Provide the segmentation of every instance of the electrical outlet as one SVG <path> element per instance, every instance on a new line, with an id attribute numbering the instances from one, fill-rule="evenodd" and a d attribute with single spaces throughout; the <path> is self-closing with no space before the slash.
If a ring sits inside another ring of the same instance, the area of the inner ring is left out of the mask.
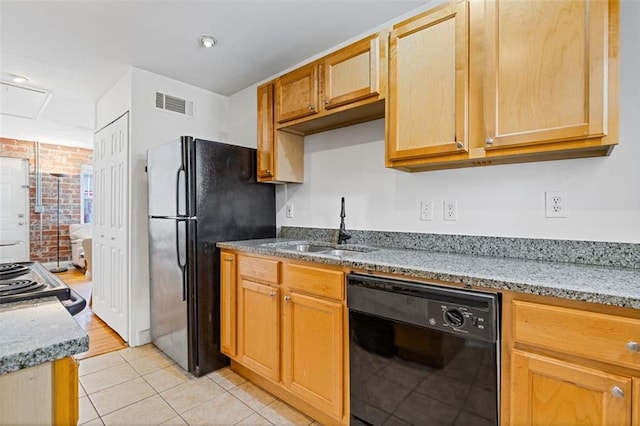
<path id="1" fill-rule="evenodd" d="M 433 202 L 431 201 L 421 201 L 420 208 L 420 220 L 423 221 L 429 221 L 433 220 Z"/>
<path id="2" fill-rule="evenodd" d="M 293 218 L 294 216 L 294 210 L 293 205 L 292 203 L 288 203 L 287 205 L 286 203 L 285 209 L 286 217 L 289 218 Z"/>
<path id="3" fill-rule="evenodd" d="M 549 218 L 566 218 L 568 214 L 567 207 L 567 199 L 565 191 L 546 191 L 545 194 L 545 216 Z"/>
<path id="4" fill-rule="evenodd" d="M 444 203 L 444 220 L 451 221 L 456 221 L 457 219 L 457 201 L 455 200 L 445 200 Z"/>

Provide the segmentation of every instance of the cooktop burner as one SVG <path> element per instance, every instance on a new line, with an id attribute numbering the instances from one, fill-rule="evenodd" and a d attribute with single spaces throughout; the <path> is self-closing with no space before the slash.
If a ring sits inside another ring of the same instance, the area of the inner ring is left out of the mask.
<path id="1" fill-rule="evenodd" d="M 60 301 L 70 299 L 71 295 L 69 287 L 48 271 L 38 262 L 20 262 L 11 264 L 0 264 L 0 303 L 6 303 L 53 296 L 57 297 Z M 1 272 L 6 272 L 9 271 L 10 277 L 15 279 L 7 279 L 7 275 L 2 275 Z"/>
<path id="2" fill-rule="evenodd" d="M 0 295 L 8 295 L 33 292 L 45 288 L 45 284 L 39 283 L 32 280 L 10 280 L 8 281 L 0 281 Z"/>
<path id="3" fill-rule="evenodd" d="M 0 280 L 10 279 L 16 277 L 23 275 L 30 271 L 30 266 L 25 263 L 20 264 L 12 263 L 7 264 L 0 264 Z"/>

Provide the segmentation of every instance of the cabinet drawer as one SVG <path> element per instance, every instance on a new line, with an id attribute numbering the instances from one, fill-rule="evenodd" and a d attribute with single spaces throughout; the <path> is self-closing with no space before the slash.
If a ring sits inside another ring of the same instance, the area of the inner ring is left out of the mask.
<path id="1" fill-rule="evenodd" d="M 241 276 L 255 279 L 261 281 L 276 284 L 280 283 L 279 270 L 280 261 L 246 256 L 240 256 L 238 260 L 238 269 Z"/>
<path id="2" fill-rule="evenodd" d="M 320 267 L 316 267 L 297 264 L 287 264 L 285 267 L 285 283 L 288 288 L 301 290 L 312 294 L 344 301 L 344 289 L 345 285 L 343 272 Z"/>
<path id="3" fill-rule="evenodd" d="M 640 368 L 640 352 L 634 352 L 627 347 L 628 342 L 640 342 L 640 320 L 636 319 L 564 308 L 520 301 L 513 301 L 514 341 L 524 343 L 600 361 L 616 364 L 636 369 Z"/>

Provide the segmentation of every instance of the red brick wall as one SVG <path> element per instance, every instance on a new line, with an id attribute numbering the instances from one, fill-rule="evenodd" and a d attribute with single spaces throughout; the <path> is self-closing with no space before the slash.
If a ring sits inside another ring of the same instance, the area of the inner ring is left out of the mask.
<path id="1" fill-rule="evenodd" d="M 80 179 L 81 165 L 92 165 L 93 150 L 40 143 L 40 164 L 42 180 L 42 203 L 44 210 L 42 214 L 34 212 L 36 197 L 35 161 L 35 142 L 0 138 L 0 156 L 16 158 L 28 158 L 30 165 L 30 259 L 42 262 L 53 262 L 57 260 L 57 179 L 49 173 L 63 173 L 68 176 L 60 178 L 60 261 L 66 265 L 71 259 L 71 250 L 69 236 L 69 224 L 80 223 L 81 184 Z M 40 236 L 40 216 L 42 216 L 42 244 Z"/>

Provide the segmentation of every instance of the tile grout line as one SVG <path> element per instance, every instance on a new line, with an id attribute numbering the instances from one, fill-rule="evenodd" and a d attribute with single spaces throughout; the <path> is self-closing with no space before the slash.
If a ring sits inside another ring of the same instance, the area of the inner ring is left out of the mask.
<path id="1" fill-rule="evenodd" d="M 100 390 L 101 391 L 94 392 L 94 394 L 137 379 L 140 378 L 151 387 L 155 394 L 123 406 L 117 409 L 103 415 L 100 414 L 91 399 L 89 393 L 85 393 L 98 415 L 98 417 L 104 426 L 104 423 L 103 417 L 137 403 L 151 398 L 157 394 L 162 400 L 166 402 L 170 409 L 179 417 L 184 421 L 184 420 L 181 416 L 160 394 L 131 363 L 130 361 L 120 354 L 119 350 L 114 352 L 127 364 L 134 370 L 137 375 L 138 376 L 131 379 Z M 153 352 L 152 354 L 133 359 L 135 361 L 154 354 Z M 107 367 L 89 374 L 97 373 L 111 367 Z M 161 367 L 146 374 L 150 374 L 156 371 L 163 369 L 163 367 Z M 96 419 L 95 418 L 87 421 L 88 422 Z M 176 364 L 172 363 L 169 366 Z M 176 387 L 174 385 L 170 388 Z M 160 353 L 159 351 L 154 353 Z"/>
<path id="2" fill-rule="evenodd" d="M 87 398 L 94 409 L 98 417 L 87 420 L 85 423 L 93 421 L 97 419 L 104 425 L 104 417 L 135 404 L 157 396 L 169 407 L 176 417 L 181 419 L 184 423 L 189 424 L 183 416 L 184 413 L 179 413 L 151 383 L 145 376 L 178 364 L 173 362 L 166 366 L 157 368 L 143 375 L 130 363 L 150 356 L 158 354 L 164 355 L 157 348 L 144 356 L 130 360 L 126 358 L 119 352 L 127 348 L 114 351 L 124 362 L 89 373 L 84 376 L 87 376 L 114 367 L 125 364 L 132 368 L 137 376 L 123 382 L 105 388 L 93 393 L 95 394 L 122 384 L 141 378 L 153 390 L 154 394 L 118 408 L 103 415 L 99 413 L 90 395 L 81 383 L 78 384 L 83 387 Z M 210 402 L 226 393 L 251 411 L 250 414 L 235 423 L 236 425 L 244 421 L 255 414 L 272 426 L 274 424 L 257 410 L 250 406 L 233 393 L 231 391 L 238 388 L 243 384 L 248 382 L 245 380 L 239 384 L 235 384 L 233 380 L 220 376 L 222 380 L 229 382 L 232 386 L 228 389 L 218 382 L 210 374 L 200 377 L 189 377 L 186 381 L 173 385 L 162 391 L 164 392 L 177 387 L 192 380 L 206 379 L 210 380 L 215 384 L 222 389 L 223 393 L 201 402 L 185 411 L 185 413 L 202 404 Z M 264 404 L 263 409 L 281 400 L 270 394 L 274 399 L 268 404 Z M 254 398 L 257 402 L 260 399 Z M 260 390 L 265 391 L 258 387 Z"/>

